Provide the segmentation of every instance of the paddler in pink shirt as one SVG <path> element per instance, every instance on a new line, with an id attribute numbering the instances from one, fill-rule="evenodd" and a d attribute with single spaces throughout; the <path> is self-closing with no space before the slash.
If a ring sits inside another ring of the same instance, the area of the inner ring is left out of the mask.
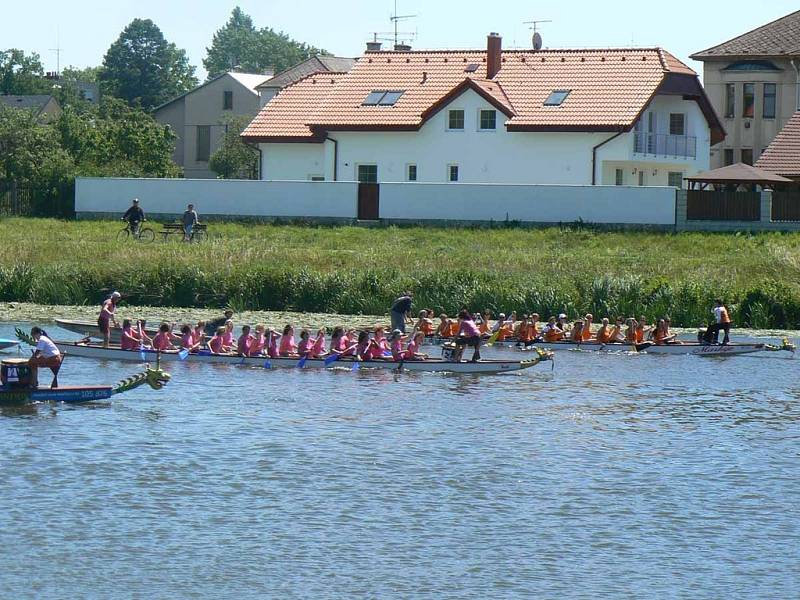
<path id="1" fill-rule="evenodd" d="M 154 336 L 152 345 L 153 349 L 163 351 L 175 349 L 171 341 L 173 335 L 170 331 L 170 325 L 164 321 L 159 327 L 158 333 Z"/>
<path id="2" fill-rule="evenodd" d="M 232 320 L 228 320 L 225 324 L 225 331 L 223 335 L 223 344 L 228 351 L 234 347 L 235 340 L 233 331 L 234 329 L 234 325 Z"/>
<path id="3" fill-rule="evenodd" d="M 316 358 L 326 354 L 325 348 L 325 344 L 326 340 L 325 338 L 326 332 L 324 327 L 319 329 L 317 336 L 314 341 L 312 348 L 309 354 L 309 358 Z"/>
<path id="4" fill-rule="evenodd" d="M 314 346 L 315 340 L 311 339 L 310 335 L 308 330 L 304 328 L 299 335 L 301 340 L 298 346 L 297 351 L 298 355 L 302 357 L 305 356 L 309 356 Z"/>
<path id="5" fill-rule="evenodd" d="M 262 324 L 257 324 L 255 328 L 255 335 L 250 346 L 249 356 L 261 356 L 266 345 L 265 326 Z"/>
<path id="6" fill-rule="evenodd" d="M 278 347 L 278 339 L 280 336 L 277 331 L 270 328 L 268 332 L 267 351 L 268 357 L 275 358 L 279 356 Z"/>
<path id="7" fill-rule="evenodd" d="M 378 326 L 375 330 L 375 332 L 369 352 L 369 359 L 374 360 L 381 360 L 386 358 L 391 352 L 391 348 L 389 343 L 385 336 L 385 328 L 382 326 Z"/>
<path id="8" fill-rule="evenodd" d="M 209 343 L 209 347 L 211 351 L 216 354 L 222 354 L 226 353 L 228 349 L 224 345 L 225 326 L 221 326 L 217 328 L 216 333 L 212 338 Z"/>
<path id="9" fill-rule="evenodd" d="M 200 348 L 200 343 L 196 343 L 194 337 L 194 332 L 192 328 L 189 324 L 184 324 L 181 329 L 181 347 L 191 352 L 195 352 Z"/>
<path id="10" fill-rule="evenodd" d="M 419 331 L 413 335 L 412 341 L 410 341 L 404 354 L 405 360 L 424 360 L 428 358 L 429 355 L 419 352 L 420 347 L 424 344 L 425 336 L 425 332 Z"/>
<path id="11" fill-rule="evenodd" d="M 294 330 L 292 324 L 287 324 L 284 328 L 283 333 L 281 337 L 279 349 L 279 355 L 282 357 L 287 357 L 297 355 L 297 345 L 294 336 Z"/>
<path id="12" fill-rule="evenodd" d="M 389 339 L 391 353 L 394 361 L 400 361 L 405 359 L 405 354 L 403 350 L 402 343 L 406 336 L 398 329 L 393 330 Z"/>
<path id="13" fill-rule="evenodd" d="M 242 325 L 242 333 L 237 341 L 237 354 L 241 356 L 249 356 L 253 338 L 250 333 L 251 329 L 249 325 Z"/>

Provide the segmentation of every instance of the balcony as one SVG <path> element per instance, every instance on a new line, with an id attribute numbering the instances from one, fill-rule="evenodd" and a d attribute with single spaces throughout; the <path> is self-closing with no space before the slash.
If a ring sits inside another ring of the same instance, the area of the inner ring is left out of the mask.
<path id="1" fill-rule="evenodd" d="M 697 141 L 696 137 L 681 135 L 642 133 L 634 132 L 634 153 L 656 157 L 671 158 L 696 158 L 697 150 Z"/>

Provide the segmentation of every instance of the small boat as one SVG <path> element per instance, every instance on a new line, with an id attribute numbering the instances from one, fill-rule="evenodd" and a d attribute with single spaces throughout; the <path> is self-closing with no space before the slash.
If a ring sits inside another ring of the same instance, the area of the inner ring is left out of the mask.
<path id="1" fill-rule="evenodd" d="M 98 339 L 103 339 L 103 335 L 100 330 L 97 322 L 62 319 L 55 319 L 56 324 L 60 327 L 64 329 L 83 336 Z M 110 341 L 117 344 L 121 341 L 121 327 L 112 327 L 111 332 Z M 151 337 L 158 333 L 157 329 L 149 328 L 145 328 L 144 332 Z"/>
<path id="2" fill-rule="evenodd" d="M 54 402 L 77 403 L 108 399 L 115 395 L 129 391 L 145 384 L 156 390 L 164 388 L 171 376 L 159 368 L 158 364 L 154 370 L 148 366 L 145 371 L 125 379 L 114 385 L 93 385 L 50 387 L 34 386 L 31 381 L 31 369 L 26 358 L 4 359 L 0 365 L 0 405 L 34 402 Z"/>
<path id="3" fill-rule="evenodd" d="M 16 347 L 19 345 L 19 342 L 15 340 L 4 339 L 0 339 L 0 351 Z"/>
<path id="4" fill-rule="evenodd" d="M 543 361 L 552 360 L 552 353 L 545 351 L 538 352 L 534 358 L 527 360 L 483 360 L 476 362 L 447 360 L 438 358 L 434 359 L 407 361 L 375 360 L 358 361 L 346 356 L 335 361 L 328 358 L 303 359 L 295 357 L 246 357 L 230 354 L 216 354 L 206 351 L 195 353 L 172 351 L 157 352 L 153 350 L 147 349 L 137 351 L 123 350 L 116 345 L 105 348 L 101 345 L 84 341 L 74 342 L 54 341 L 60 351 L 69 355 L 104 360 L 141 361 L 160 354 L 160 360 L 169 362 L 180 361 L 255 366 L 269 369 L 282 368 L 353 368 L 357 364 L 359 368 L 404 371 L 491 374 L 518 371 L 530 368 Z"/>

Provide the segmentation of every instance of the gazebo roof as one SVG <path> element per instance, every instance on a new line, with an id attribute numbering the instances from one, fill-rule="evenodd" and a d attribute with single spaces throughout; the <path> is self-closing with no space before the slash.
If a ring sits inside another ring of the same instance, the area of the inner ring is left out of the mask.
<path id="1" fill-rule="evenodd" d="M 703 183 L 722 184 L 756 184 L 764 186 L 771 186 L 775 184 L 792 183 L 792 180 L 786 178 L 771 172 L 749 165 L 742 163 L 735 164 L 704 172 L 686 178 L 687 181 Z"/>

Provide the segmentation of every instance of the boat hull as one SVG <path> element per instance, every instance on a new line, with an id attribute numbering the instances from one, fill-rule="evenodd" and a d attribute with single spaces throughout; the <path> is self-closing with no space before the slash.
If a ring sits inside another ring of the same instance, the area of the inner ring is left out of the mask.
<path id="1" fill-rule="evenodd" d="M 18 342 L 14 340 L 0 339 L 0 350 L 4 350 L 16 347 L 20 344 Z"/>
<path id="2" fill-rule="evenodd" d="M 109 399 L 113 394 L 113 386 L 66 386 L 57 388 L 15 389 L 0 389 L 0 404 L 32 402 L 56 402 L 75 403 Z"/>
<path id="3" fill-rule="evenodd" d="M 136 351 L 121 350 L 117 347 L 104 348 L 100 345 L 62 342 L 56 342 L 59 350 L 71 356 L 75 356 L 105 360 L 115 360 L 143 362 L 155 362 L 158 355 L 161 361 L 174 362 L 180 361 L 204 363 L 216 363 L 254 366 L 271 369 L 280 368 L 300 368 L 300 358 L 291 358 L 244 357 L 233 355 L 221 355 L 202 352 L 190 354 L 183 360 L 178 352 L 172 351 L 158 353 L 152 350 Z M 459 362 L 451 362 L 439 359 L 430 359 L 422 361 L 355 361 L 350 358 L 345 358 L 326 364 L 325 359 L 308 359 L 303 362 L 302 368 L 310 369 L 331 368 L 353 368 L 354 364 L 358 364 L 359 368 L 407 371 L 491 374 L 518 371 L 533 367 L 542 360 L 538 357 L 531 360 L 516 361 L 504 360 L 485 360 L 474 363 L 465 361 Z"/>

